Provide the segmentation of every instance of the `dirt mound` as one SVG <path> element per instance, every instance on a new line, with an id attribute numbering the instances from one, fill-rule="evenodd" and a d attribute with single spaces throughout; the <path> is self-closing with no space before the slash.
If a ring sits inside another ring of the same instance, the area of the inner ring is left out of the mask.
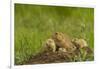
<path id="1" fill-rule="evenodd" d="M 67 53 L 67 52 L 55 52 L 55 53 L 54 52 L 50 52 L 50 51 L 44 51 L 45 52 L 40 53 L 37 55 L 31 57 L 29 60 L 29 61 L 26 62 L 25 64 L 45 64 L 45 63 L 77 62 L 77 61 L 87 61 L 83 59 L 83 56 L 84 54 L 83 53 L 82 54 L 80 50 L 76 50 L 76 51 L 74 51 L 73 53 Z M 87 54 L 85 53 L 85 55 L 86 56 L 85 59 L 87 58 L 87 59 L 89 59 L 88 55 L 93 54 L 93 52 L 92 51 L 89 52 L 89 50 L 88 49 L 86 50 L 86 49 L 83 49 L 84 51 L 87 52 Z M 88 50 L 88 51 L 87 50 Z M 89 53 L 88 53 L 89 52 Z"/>

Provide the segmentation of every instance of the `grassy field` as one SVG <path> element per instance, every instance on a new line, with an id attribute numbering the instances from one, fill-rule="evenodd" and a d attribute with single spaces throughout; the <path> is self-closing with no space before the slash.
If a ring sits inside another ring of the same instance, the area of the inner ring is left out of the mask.
<path id="1" fill-rule="evenodd" d="M 87 40 L 89 46 L 93 49 L 94 49 L 94 10 L 93 8 L 89 8 L 73 7 L 67 7 L 49 6 L 35 5 L 19 4 L 15 4 L 14 15 L 15 13 L 15 22 L 14 27 L 15 25 L 14 34 L 15 50 L 15 64 L 22 64 L 29 59 L 29 57 L 36 54 L 41 51 L 42 43 L 52 35 L 52 33 L 57 32 L 55 31 L 62 32 L 68 35 L 72 38 L 76 38 L 74 37 L 86 39 L 86 42 Z"/>

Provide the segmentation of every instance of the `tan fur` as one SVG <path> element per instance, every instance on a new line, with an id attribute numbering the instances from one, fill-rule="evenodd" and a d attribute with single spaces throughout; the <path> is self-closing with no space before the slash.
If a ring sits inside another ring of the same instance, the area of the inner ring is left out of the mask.
<path id="1" fill-rule="evenodd" d="M 47 39 L 46 41 L 46 45 L 45 46 L 50 50 L 53 52 L 57 51 L 56 50 L 56 46 L 55 43 L 53 39 Z"/>
<path id="2" fill-rule="evenodd" d="M 53 41 L 54 40 L 57 47 L 61 48 L 65 48 L 67 52 L 71 52 L 71 51 L 75 50 L 75 46 L 72 44 L 71 40 L 67 35 L 66 37 L 63 33 L 59 32 L 54 33 L 52 36 Z"/>
<path id="3" fill-rule="evenodd" d="M 88 46 L 87 42 L 83 39 L 80 39 L 76 38 L 71 41 L 80 48 L 87 47 Z"/>
<path id="4" fill-rule="evenodd" d="M 59 48 L 59 52 L 67 52 L 65 48 Z"/>

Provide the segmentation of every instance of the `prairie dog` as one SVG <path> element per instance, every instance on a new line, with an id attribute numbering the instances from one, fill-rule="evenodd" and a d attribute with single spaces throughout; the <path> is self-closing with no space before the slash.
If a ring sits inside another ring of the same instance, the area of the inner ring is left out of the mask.
<path id="1" fill-rule="evenodd" d="M 83 39 L 80 39 L 76 38 L 72 40 L 73 43 L 80 48 L 87 47 L 88 46 L 87 42 Z"/>
<path id="2" fill-rule="evenodd" d="M 72 44 L 71 40 L 67 35 L 66 37 L 63 33 L 59 32 L 57 32 L 53 34 L 52 37 L 52 38 L 55 42 L 57 48 L 65 48 L 67 52 L 71 52 L 77 48 Z"/>
<path id="3" fill-rule="evenodd" d="M 46 41 L 46 45 L 47 49 L 53 50 L 51 51 L 54 52 L 56 51 L 56 46 L 54 40 L 50 38 L 51 39 L 47 39 Z"/>
<path id="4" fill-rule="evenodd" d="M 62 52 L 67 52 L 65 48 L 59 48 L 59 51 Z"/>

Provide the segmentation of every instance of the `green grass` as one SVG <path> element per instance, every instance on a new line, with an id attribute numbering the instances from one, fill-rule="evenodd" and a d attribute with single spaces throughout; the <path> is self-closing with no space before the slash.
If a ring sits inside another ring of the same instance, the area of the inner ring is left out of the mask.
<path id="1" fill-rule="evenodd" d="M 35 5 L 19 4 L 15 4 L 15 10 L 14 8 L 15 14 L 15 22 L 14 26 L 15 26 L 14 32 L 15 44 L 15 64 L 22 64 L 26 61 L 28 60 L 31 55 L 34 55 L 41 51 L 42 43 L 52 35 L 52 33 L 56 32 L 57 31 L 62 32 L 69 35 L 69 36 L 73 38 L 77 37 L 78 38 L 82 38 L 87 40 L 89 46 L 94 49 L 94 10 L 93 8 L 89 8 L 73 7 L 67 7 L 49 6 Z"/>

